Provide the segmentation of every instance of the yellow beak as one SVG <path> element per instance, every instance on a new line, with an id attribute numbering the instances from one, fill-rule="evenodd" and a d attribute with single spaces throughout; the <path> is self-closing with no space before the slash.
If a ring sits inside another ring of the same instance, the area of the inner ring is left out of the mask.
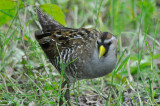
<path id="1" fill-rule="evenodd" d="M 105 53 L 105 48 L 102 44 L 99 49 L 99 60 Z"/>

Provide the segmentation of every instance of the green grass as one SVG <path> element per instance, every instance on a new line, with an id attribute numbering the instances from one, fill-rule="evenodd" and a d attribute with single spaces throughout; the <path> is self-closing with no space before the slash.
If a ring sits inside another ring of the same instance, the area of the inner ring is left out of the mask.
<path id="1" fill-rule="evenodd" d="M 75 28 L 86 27 L 96 28 L 98 30 L 111 32 L 118 38 L 118 60 L 116 68 L 112 73 L 101 78 L 77 81 L 76 83 L 71 86 L 71 102 L 76 105 L 78 103 L 75 97 L 79 97 L 79 103 L 89 105 L 93 104 L 114 105 L 160 105 L 160 37 L 160 19 L 159 21 L 160 13 L 159 14 L 160 8 L 155 0 L 128 0 L 130 1 L 114 0 L 73 0 L 42 0 L 36 1 L 27 0 L 16 5 L 15 1 L 14 7 L 4 7 L 0 2 L 0 18 L 3 24 L 0 28 L 0 101 L 0 105 L 27 105 L 31 104 L 42 105 L 57 105 L 60 98 L 60 85 L 64 80 L 63 76 L 58 73 L 48 60 L 40 47 L 34 37 L 34 33 L 39 27 L 34 6 L 36 4 L 40 5 L 50 3 L 58 5 L 62 10 L 66 17 L 66 26 Z M 21 3 L 26 6 L 19 6 Z M 6 14 L 2 17 L 1 13 Z M 7 9 L 12 9 L 12 12 L 11 12 Z"/>

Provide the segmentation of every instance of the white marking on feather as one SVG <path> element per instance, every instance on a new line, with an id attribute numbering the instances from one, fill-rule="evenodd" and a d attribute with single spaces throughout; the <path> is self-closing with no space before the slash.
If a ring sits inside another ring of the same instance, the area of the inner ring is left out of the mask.
<path id="1" fill-rule="evenodd" d="M 62 59 L 63 60 L 64 48 L 61 53 L 60 54 L 60 55 Z"/>
<path id="2" fill-rule="evenodd" d="M 99 39 L 97 39 L 98 43 L 102 43 L 101 39 L 97 38 Z"/>
<path id="3" fill-rule="evenodd" d="M 66 60 L 68 53 L 68 49 L 66 49 L 64 56 L 64 60 L 66 63 L 67 59 Z"/>
<path id="4" fill-rule="evenodd" d="M 68 53 L 67 54 L 68 56 L 66 60 L 67 61 L 69 62 L 70 60 L 69 61 L 70 55 L 70 51 L 72 50 L 68 49 Z"/>
<path id="5" fill-rule="evenodd" d="M 50 39 L 54 42 L 55 40 L 54 39 Z"/>
<path id="6" fill-rule="evenodd" d="M 112 38 L 108 40 L 104 40 L 104 43 L 108 43 L 115 39 L 116 39 L 113 35 Z"/>
<path id="7" fill-rule="evenodd" d="M 60 37 L 63 35 L 58 35 L 58 34 L 55 36 Z"/>
<path id="8" fill-rule="evenodd" d="M 74 63 L 73 65 L 76 70 L 78 69 Z"/>

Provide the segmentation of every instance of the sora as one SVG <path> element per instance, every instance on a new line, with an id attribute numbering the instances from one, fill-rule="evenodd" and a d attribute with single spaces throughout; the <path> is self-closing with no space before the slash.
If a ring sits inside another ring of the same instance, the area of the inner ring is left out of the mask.
<path id="1" fill-rule="evenodd" d="M 90 79 L 100 77 L 112 72 L 116 64 L 117 58 L 117 40 L 111 33 L 107 32 L 101 32 L 94 29 L 78 28 L 80 29 L 69 28 L 65 27 L 44 13 L 37 6 L 37 13 L 39 22 L 42 28 L 42 31 L 36 31 L 35 33 L 35 37 L 41 47 L 47 56 L 51 63 L 55 66 L 57 70 L 61 73 L 62 68 L 59 63 L 60 58 L 61 59 L 63 64 L 70 63 L 64 70 L 66 81 L 63 82 L 61 87 L 64 87 L 67 83 L 67 88 L 68 88 L 65 95 L 65 97 L 69 102 L 69 90 L 70 84 L 76 80 L 85 79 Z M 71 63 L 69 62 L 74 61 Z"/>

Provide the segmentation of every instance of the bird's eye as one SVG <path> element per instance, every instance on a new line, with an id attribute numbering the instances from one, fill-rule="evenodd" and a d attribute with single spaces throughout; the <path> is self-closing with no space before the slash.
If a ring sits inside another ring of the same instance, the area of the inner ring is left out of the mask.
<path id="1" fill-rule="evenodd" d="M 98 44 L 99 44 L 98 40 L 97 43 Z"/>
<path id="2" fill-rule="evenodd" d="M 109 42 L 108 45 L 110 46 L 112 42 Z"/>

